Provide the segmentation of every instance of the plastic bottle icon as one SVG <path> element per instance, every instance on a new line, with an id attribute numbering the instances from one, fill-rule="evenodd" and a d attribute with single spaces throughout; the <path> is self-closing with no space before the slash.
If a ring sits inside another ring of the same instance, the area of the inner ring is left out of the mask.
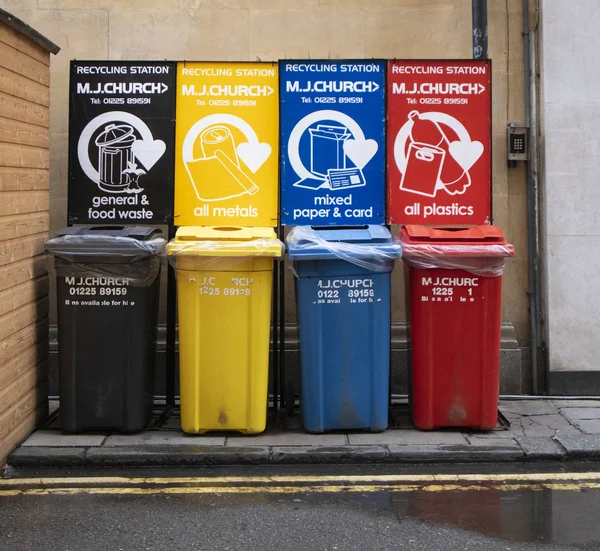
<path id="1" fill-rule="evenodd" d="M 451 194 L 462 192 L 465 186 L 469 185 L 469 177 L 465 170 L 459 165 L 449 152 L 450 141 L 438 123 L 422 117 L 418 111 L 414 110 L 409 113 L 409 119 L 414 122 L 410 132 L 412 142 L 408 152 L 406 173 L 413 172 L 411 164 L 423 166 L 422 159 L 417 156 L 417 152 L 423 148 L 430 149 L 434 154 L 435 165 L 440 160 L 440 167 L 438 179 L 439 183 L 446 187 L 446 191 Z M 431 190 L 430 182 L 422 183 L 421 187 Z M 430 169 L 426 172 L 431 175 L 435 170 Z M 409 189 L 401 185 L 401 189 Z M 439 154 L 441 149 L 445 154 Z M 430 196 L 435 196 L 434 190 Z"/>

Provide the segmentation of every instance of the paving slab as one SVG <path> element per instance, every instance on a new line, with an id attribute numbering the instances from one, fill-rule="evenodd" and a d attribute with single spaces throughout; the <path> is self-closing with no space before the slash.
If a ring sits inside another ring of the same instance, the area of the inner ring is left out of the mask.
<path id="1" fill-rule="evenodd" d="M 525 452 L 516 443 L 511 445 L 503 441 L 503 446 L 442 446 L 392 445 L 388 446 L 391 461 L 411 463 L 430 463 L 447 462 L 466 463 L 489 462 L 522 461 L 525 457 Z"/>
<path id="2" fill-rule="evenodd" d="M 228 436 L 226 442 L 227 447 L 281 446 L 343 446 L 348 444 L 347 438 L 345 433 L 310 434 L 305 432 L 297 431 L 288 431 L 284 432 L 269 432 L 258 435 Z"/>
<path id="3" fill-rule="evenodd" d="M 107 437 L 103 444 L 104 447 L 121 446 L 213 446 L 225 446 L 225 436 L 201 435 L 187 435 L 181 432 L 169 431 L 149 431 L 132 435 L 112 435 Z"/>
<path id="4" fill-rule="evenodd" d="M 285 432 L 277 423 L 271 423 L 264 434 L 255 436 L 232 433 L 210 433 L 206 435 L 187 435 L 180 431 L 178 416 L 174 415 L 160 429 L 136 434 L 113 434 L 108 436 L 103 433 L 71 434 L 53 429 L 38 430 L 8 457 L 9 465 L 17 467 L 137 466 L 298 464 L 379 463 L 464 463 L 539 460 L 571 460 L 600 459 L 600 400 L 502 401 L 500 408 L 511 422 L 510 430 L 497 429 L 487 432 L 456 430 L 421 431 L 408 426 L 379 433 L 353 431 L 322 434 L 310 434 L 302 431 L 298 417 L 290 417 Z"/>
<path id="5" fill-rule="evenodd" d="M 502 408 L 500 411 L 509 421 L 513 419 L 518 419 L 522 417 L 522 413 L 515 411 L 508 411 Z"/>
<path id="6" fill-rule="evenodd" d="M 600 435 L 580 435 L 576 436 L 570 435 L 557 435 L 556 439 L 565 450 L 569 459 L 596 459 L 600 458 Z"/>
<path id="7" fill-rule="evenodd" d="M 455 431 L 428 431 L 406 430 L 389 430 L 382 433 L 350 433 L 348 437 L 350 445 L 385 445 L 408 444 L 426 444 L 435 445 L 439 444 L 454 445 L 464 445 L 467 443 L 461 432 Z"/>
<path id="8" fill-rule="evenodd" d="M 85 464 L 86 448 L 64 447 L 20 447 L 13 451 L 9 457 L 9 462 L 12 467 L 62 467 L 81 466 Z"/>
<path id="9" fill-rule="evenodd" d="M 499 404 L 499 409 L 505 416 L 509 413 L 514 413 L 520 415 L 546 415 L 558 413 L 558 409 L 552 400 L 502 400 Z"/>
<path id="10" fill-rule="evenodd" d="M 470 438 L 472 437 L 484 440 L 498 440 L 499 438 L 495 431 L 491 431 L 489 432 L 465 432 L 464 434 Z"/>
<path id="11" fill-rule="evenodd" d="M 578 408 L 564 408 L 560 410 L 561 415 L 562 415 L 571 421 L 578 420 L 583 420 L 600 419 L 600 408 Z"/>
<path id="12" fill-rule="evenodd" d="M 68 434 L 58 430 L 40 430 L 35 432 L 26 440 L 22 444 L 23 447 L 76 447 L 83 448 L 93 446 L 100 446 L 106 438 L 106 434 Z"/>
<path id="13" fill-rule="evenodd" d="M 523 436 L 523 431 L 522 427 L 516 425 L 507 430 L 496 430 L 488 432 L 465 432 L 464 434 L 470 437 L 472 436 L 484 440 L 508 440 L 513 439 L 518 436 Z"/>
<path id="14" fill-rule="evenodd" d="M 270 448 L 234 448 L 199 446 L 141 446 L 132 448 L 108 447 L 89 448 L 85 458 L 85 465 L 90 466 L 158 466 L 213 465 L 243 465 L 268 463 L 270 459 Z"/>
<path id="15" fill-rule="evenodd" d="M 516 446 L 514 439 L 510 439 L 492 438 L 487 437 L 476 434 L 469 434 L 465 435 L 468 442 L 472 447 L 492 447 L 496 448 L 511 447 Z"/>
<path id="16" fill-rule="evenodd" d="M 593 420 L 580 420 L 575 422 L 578 428 L 583 432 L 587 434 L 600 434 L 600 419 Z"/>
<path id="17" fill-rule="evenodd" d="M 556 414 L 546 415 L 537 415 L 529 417 L 529 421 L 538 425 L 547 427 L 556 431 L 563 431 L 563 433 L 573 432 L 577 433 L 577 429 L 564 417 L 557 413 Z"/>
<path id="18" fill-rule="evenodd" d="M 271 462 L 279 464 L 320 464 L 327 463 L 332 464 L 365 463 L 375 463 L 384 462 L 389 459 L 389 454 L 385 446 L 352 446 L 330 447 L 300 446 L 273 446 L 272 452 Z"/>
<path id="19" fill-rule="evenodd" d="M 523 436 L 532 438 L 539 437 L 546 437 L 553 438 L 557 431 L 549 427 L 537 424 L 532 422 L 528 423 L 524 422 L 523 425 Z"/>
<path id="20" fill-rule="evenodd" d="M 532 460 L 564 460 L 567 454 L 566 450 L 555 440 L 549 437 L 518 437 L 516 440 L 517 442 L 523 450 L 527 459 Z"/>
<path id="21" fill-rule="evenodd" d="M 513 439 L 517 437 L 525 435 L 523 427 L 519 424 L 514 423 L 509 429 L 505 430 L 497 430 L 493 432 L 495 436 L 500 439 Z"/>
<path id="22" fill-rule="evenodd" d="M 579 408 L 600 408 L 600 400 L 593 400 L 553 400 L 553 402 L 559 409 L 572 407 Z"/>

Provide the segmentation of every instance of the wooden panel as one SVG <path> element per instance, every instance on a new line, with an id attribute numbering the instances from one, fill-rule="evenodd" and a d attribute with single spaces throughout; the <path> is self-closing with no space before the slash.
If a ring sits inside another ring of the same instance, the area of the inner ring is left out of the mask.
<path id="1" fill-rule="evenodd" d="M 49 192 L 44 190 L 44 191 L 3 192 L 0 192 L 0 224 L 3 216 L 11 216 L 17 214 L 27 214 L 35 212 L 47 212 L 49 209 Z"/>
<path id="2" fill-rule="evenodd" d="M 15 214 L 20 215 L 24 215 L 32 213 L 41 213 L 49 211 L 49 192 L 44 190 L 41 191 L 5 192 L 0 192 L 0 225 L 5 217 L 14 217 Z"/>
<path id="3" fill-rule="evenodd" d="M 48 332 L 48 277 L 45 273 L 44 243 L 47 238 L 48 223 L 49 151 L 49 54 L 30 42 L 23 36 L 4 26 L 0 26 L 0 192 L 0 231 L 0 337 L 0 460 L 31 431 L 36 421 L 47 412 Z"/>
<path id="4" fill-rule="evenodd" d="M 49 148 L 49 130 L 43 127 L 6 118 L 0 117 L 0 142 L 5 142 L 17 144 L 36 146 L 45 148 Z"/>
<path id="5" fill-rule="evenodd" d="M 44 253 L 44 245 L 47 238 L 47 234 L 43 233 L 27 237 L 0 242 L 0 267 L 10 263 L 18 261 L 29 257 L 33 257 Z"/>
<path id="6" fill-rule="evenodd" d="M 36 82 L 49 86 L 50 82 L 50 75 L 48 66 L 36 60 L 8 45 L 0 41 L 0 66 L 26 77 Z"/>
<path id="7" fill-rule="evenodd" d="M 0 241 L 22 237 L 39 233 L 47 232 L 49 228 L 49 214 L 46 212 L 36 212 L 28 214 L 20 214 L 9 216 L 4 216 L 0 217 Z M 0 212 L 3 207 L 4 195 L 0 193 Z"/>
<path id="8" fill-rule="evenodd" d="M 0 317 L 0 340 L 5 339 L 14 334 L 27 327 L 39 319 L 43 319 L 47 317 L 49 310 L 49 298 L 46 296 L 36 302 L 27 304 L 5 314 Z"/>
<path id="9" fill-rule="evenodd" d="M 11 288 L 25 281 L 39 277 L 47 273 L 47 263 L 45 255 L 40 255 L 32 258 L 29 258 L 0 267 L 0 291 Z"/>
<path id="10" fill-rule="evenodd" d="M 0 365 L 6 363 L 11 359 L 20 354 L 24 349 L 48 338 L 49 323 L 48 318 L 26 327 L 5 339 L 0 341 Z"/>
<path id="11" fill-rule="evenodd" d="M 3 414 L 0 414 L 0 440 L 5 438 L 11 432 L 29 415 L 36 410 L 41 403 L 47 400 L 48 384 L 47 380 L 33 390 L 25 394 L 22 398 Z"/>
<path id="12" fill-rule="evenodd" d="M 30 80 L 9 70 L 0 67 L 0 91 L 12 96 L 19 98 L 44 106 L 48 107 L 50 103 L 50 95 L 49 88 L 42 84 Z"/>
<path id="13" fill-rule="evenodd" d="M 36 410 L 27 415 L 15 429 L 6 435 L 4 439 L 0 440 L 0 467 L 1 467 L 9 453 L 27 437 L 33 430 L 37 423 L 38 423 L 48 414 L 48 404 L 46 399 L 38 406 Z"/>
<path id="14" fill-rule="evenodd" d="M 47 276 L 42 276 L 34 280 L 27 281 L 4 291 L 0 292 L 0 317 L 27 304 L 28 304 L 48 295 L 49 287 L 49 280 Z"/>
<path id="15" fill-rule="evenodd" d="M 39 365 L 43 366 L 48 363 L 49 351 L 49 341 L 46 339 L 23 350 L 17 356 L 6 363 L 0 366 L 0 389 L 4 389 L 15 380 L 34 366 Z"/>
<path id="16" fill-rule="evenodd" d="M 49 169 L 29 169 L 14 167 L 0 167 L 0 191 L 18 191 L 41 190 L 49 190 Z"/>
<path id="17" fill-rule="evenodd" d="M 0 116 L 33 124 L 49 128 L 49 108 L 45 106 L 25 100 L 0 92 Z"/>
<path id="18" fill-rule="evenodd" d="M 38 366 L 34 365 L 14 379 L 12 383 L 3 388 L 0 388 L 0 417 L 24 396 L 38 387 L 47 380 L 48 368 L 48 361 Z"/>
<path id="19" fill-rule="evenodd" d="M 40 169 L 49 168 L 49 149 L 24 145 L 5 143 L 0 142 L 0 166 L 29 168 Z"/>
<path id="20" fill-rule="evenodd" d="M 11 28 L 5 25 L 0 24 L 0 41 L 11 46 L 17 50 L 42 63 L 48 66 L 50 65 L 50 53 L 30 40 L 25 36 Z"/>

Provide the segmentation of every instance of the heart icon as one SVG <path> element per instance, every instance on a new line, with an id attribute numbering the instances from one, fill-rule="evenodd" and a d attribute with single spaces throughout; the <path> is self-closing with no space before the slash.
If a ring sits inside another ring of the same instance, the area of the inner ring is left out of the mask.
<path id="1" fill-rule="evenodd" d="M 253 173 L 256 173 L 259 169 L 269 157 L 272 151 L 271 146 L 267 143 L 253 143 L 243 142 L 238 145 L 237 150 L 238 156 Z"/>
<path id="2" fill-rule="evenodd" d="M 148 171 L 154 166 L 154 165 L 163 155 L 166 149 L 166 145 L 164 141 L 160 140 L 136 140 L 132 145 L 132 150 L 134 155 Z"/>
<path id="3" fill-rule="evenodd" d="M 482 143 L 478 141 L 467 142 L 463 141 L 455 141 L 450 143 L 449 147 L 449 151 L 452 156 L 464 171 L 468 171 L 480 157 L 484 151 L 484 147 Z"/>
<path id="4" fill-rule="evenodd" d="M 349 139 L 344 142 L 344 151 L 347 157 L 361 170 L 371 160 L 378 150 L 378 145 L 376 141 L 372 139 L 363 140 Z"/>

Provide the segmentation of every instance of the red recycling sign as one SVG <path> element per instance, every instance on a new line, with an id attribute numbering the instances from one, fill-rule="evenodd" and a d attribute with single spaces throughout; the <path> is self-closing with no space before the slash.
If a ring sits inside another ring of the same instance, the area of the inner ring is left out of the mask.
<path id="1" fill-rule="evenodd" d="M 391 224 L 466 225 L 491 223 L 491 63 L 487 60 L 430 60 L 426 61 L 389 61 L 387 72 L 388 131 L 387 135 L 388 191 L 387 221 Z"/>

